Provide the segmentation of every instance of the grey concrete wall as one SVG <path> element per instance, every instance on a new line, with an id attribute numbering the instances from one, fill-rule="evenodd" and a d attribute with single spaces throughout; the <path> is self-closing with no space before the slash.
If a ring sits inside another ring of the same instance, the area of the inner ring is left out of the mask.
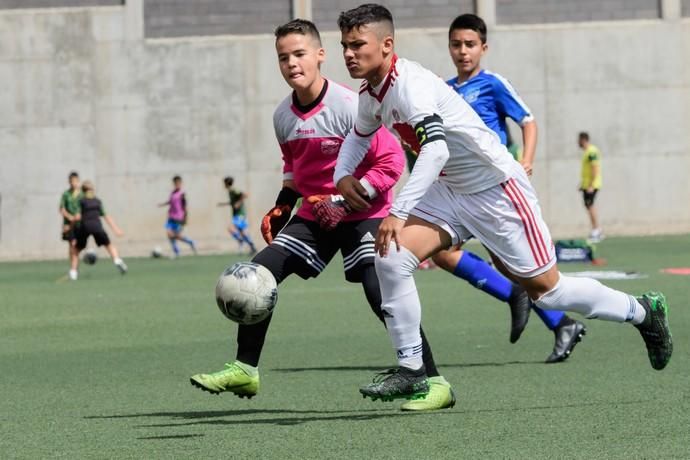
<path id="1" fill-rule="evenodd" d="M 59 239 L 58 199 L 71 168 L 93 180 L 108 209 L 128 234 L 116 241 L 125 254 L 141 253 L 159 244 L 165 248 L 163 225 L 166 213 L 155 205 L 167 197 L 171 175 L 183 175 L 192 210 L 188 231 L 207 250 L 234 249 L 224 230 L 229 218 L 226 210 L 214 206 L 225 197 L 220 178 L 231 173 L 250 195 L 249 216 L 255 238 L 259 239 L 258 222 L 280 188 L 280 155 L 272 133 L 271 111 L 290 92 L 278 72 L 271 35 L 196 39 L 137 40 L 128 38 L 123 7 L 95 9 L 0 13 L 0 148 L 0 260 L 64 256 L 65 246 Z M 586 129 L 604 153 L 604 188 L 599 200 L 604 228 L 610 235 L 690 231 L 690 187 L 686 178 L 690 162 L 690 21 L 652 21 L 595 24 L 497 27 L 491 32 L 486 65 L 510 78 L 535 113 L 541 130 L 534 178 L 548 222 L 556 236 L 582 236 L 588 229 L 577 188 L 580 154 L 575 142 L 576 132 Z M 435 30 L 398 30 L 398 52 L 421 62 L 444 77 L 453 74 L 446 50 L 446 27 Z M 339 34 L 327 31 L 323 38 L 329 56 L 323 71 L 330 77 L 356 87 L 358 83 L 348 79 L 340 58 Z M 654 56 L 653 62 L 641 60 L 639 56 Z"/>
<path id="2" fill-rule="evenodd" d="M 496 0 L 496 6 L 497 20 L 499 24 L 525 24 L 578 21 L 593 21 L 631 19 L 647 19 L 660 17 L 660 0 Z"/>
<path id="3" fill-rule="evenodd" d="M 234 0 L 144 0 L 146 37 L 171 37 L 209 35 L 270 33 L 277 25 L 289 21 L 291 17 L 291 5 L 290 0 L 260 0 L 256 1 Z"/>
<path id="4" fill-rule="evenodd" d="M 103 6 L 122 5 L 125 0 L 0 0 L 0 9 L 13 9 L 36 8 L 49 8 L 68 7 Z"/>
<path id="5" fill-rule="evenodd" d="M 397 28 L 410 27 L 447 27 L 451 19 L 460 14 L 475 13 L 474 0 L 420 0 L 413 2 L 402 0 L 389 0 L 380 2 L 391 10 Z M 313 18 L 321 30 L 337 30 L 337 17 L 339 13 L 358 6 L 365 2 L 361 0 L 319 0 L 313 2 Z"/>
<path id="6" fill-rule="evenodd" d="M 690 17 L 690 0 L 681 0 L 681 8 L 682 16 L 686 17 Z"/>

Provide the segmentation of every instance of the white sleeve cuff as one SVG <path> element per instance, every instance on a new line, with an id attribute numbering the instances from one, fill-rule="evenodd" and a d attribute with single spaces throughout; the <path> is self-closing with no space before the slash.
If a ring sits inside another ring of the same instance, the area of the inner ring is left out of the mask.
<path id="1" fill-rule="evenodd" d="M 360 183 L 366 191 L 369 199 L 374 199 L 378 194 L 376 190 L 370 183 L 366 178 L 362 178 L 361 180 L 360 178 Z"/>

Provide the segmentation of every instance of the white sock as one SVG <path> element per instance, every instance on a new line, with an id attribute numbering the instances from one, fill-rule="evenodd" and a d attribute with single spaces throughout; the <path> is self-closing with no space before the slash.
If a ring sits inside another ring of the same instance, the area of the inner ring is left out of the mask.
<path id="1" fill-rule="evenodd" d="M 79 271 L 70 269 L 69 272 L 69 279 L 72 280 L 77 280 L 78 278 L 78 272 Z"/>
<path id="2" fill-rule="evenodd" d="M 605 286 L 596 280 L 588 278 L 570 277 L 560 274 L 560 278 L 555 287 L 535 302 L 538 307 L 545 309 L 557 309 L 576 312 L 590 318 L 619 322 L 631 322 L 637 325 L 644 320 L 646 313 L 643 306 L 632 296 Z"/>
<path id="3" fill-rule="evenodd" d="M 383 258 L 377 255 L 375 261 L 375 266 L 380 285 L 382 300 L 381 306 L 389 335 L 397 354 L 399 365 L 413 369 L 418 369 L 423 365 L 422 354 L 422 342 L 420 333 L 421 315 L 421 306 L 413 275 L 420 261 L 410 251 L 402 246 L 398 252 L 396 244 L 392 242 L 389 254 Z"/>
<path id="4" fill-rule="evenodd" d="M 253 377 L 257 376 L 259 372 L 258 368 L 242 362 L 236 359 L 235 364 L 246 372 L 249 376 Z"/>
<path id="5" fill-rule="evenodd" d="M 124 262 L 123 261 L 122 259 L 118 257 L 119 258 L 114 259 L 113 261 L 115 265 L 120 265 Z"/>

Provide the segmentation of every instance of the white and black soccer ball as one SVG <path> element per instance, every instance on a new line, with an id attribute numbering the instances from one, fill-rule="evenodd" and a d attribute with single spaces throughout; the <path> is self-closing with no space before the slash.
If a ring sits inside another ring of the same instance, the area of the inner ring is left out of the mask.
<path id="1" fill-rule="evenodd" d="M 151 252 L 151 257 L 154 258 L 161 258 L 163 254 L 162 255 L 162 250 L 160 246 L 157 246 L 153 248 Z"/>
<path id="2" fill-rule="evenodd" d="M 215 290 L 217 304 L 222 313 L 231 320 L 240 324 L 247 325 L 258 323 L 268 317 L 275 307 L 277 300 L 277 284 L 275 279 L 268 269 L 258 264 L 251 262 L 238 262 L 227 268 L 219 277 Z"/>
<path id="3" fill-rule="evenodd" d="M 98 258 L 95 250 L 91 249 L 90 249 L 86 251 L 85 251 L 82 257 L 82 260 L 85 264 L 90 265 L 94 265 L 97 261 Z"/>

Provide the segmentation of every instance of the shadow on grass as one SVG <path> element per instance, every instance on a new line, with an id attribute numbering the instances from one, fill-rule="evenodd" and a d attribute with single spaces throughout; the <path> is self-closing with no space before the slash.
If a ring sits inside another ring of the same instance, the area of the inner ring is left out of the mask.
<path id="1" fill-rule="evenodd" d="M 268 410 L 260 411 L 228 411 L 232 412 L 243 412 L 248 415 L 255 413 L 274 413 L 278 414 L 293 413 L 298 415 L 292 417 L 248 418 L 205 420 L 197 420 L 184 423 L 166 423 L 137 425 L 133 428 L 170 428 L 192 426 L 221 426 L 244 425 L 298 425 L 313 422 L 344 421 L 365 421 L 403 417 L 431 415 L 436 416 L 461 416 L 491 413 L 503 413 L 541 411 L 550 411 L 562 409 L 580 409 L 588 407 L 608 407 L 615 408 L 621 406 L 647 404 L 655 404 L 659 401 L 649 400 L 636 400 L 632 401 L 597 401 L 578 403 L 496 408 L 436 411 L 430 412 L 401 412 L 395 408 L 379 410 L 337 411 L 298 411 L 280 410 L 272 411 Z M 202 413 L 193 412 L 187 414 L 190 419 L 203 418 Z M 173 417 L 177 417 L 179 413 L 169 413 Z M 213 417 L 221 416 L 219 412 L 215 412 Z M 158 413 L 152 416 L 164 416 L 164 413 Z M 310 416 L 302 415 L 308 413 L 315 414 Z M 138 414 L 134 416 L 146 416 L 146 414 Z"/>
<path id="2" fill-rule="evenodd" d="M 375 409 L 349 411 L 327 410 L 300 410 L 278 409 L 238 409 L 236 410 L 198 411 L 174 412 L 159 412 L 109 415 L 85 416 L 84 419 L 115 419 L 138 418 L 152 418 L 157 417 L 189 420 L 252 415 L 261 414 L 271 415 L 290 414 L 341 414 L 350 412 L 354 413 L 371 412 L 380 412 Z"/>
<path id="3" fill-rule="evenodd" d="M 387 418 L 406 417 L 417 415 L 424 415 L 424 413 L 404 413 L 396 410 L 388 412 L 379 410 L 335 411 L 326 412 L 327 415 L 318 415 L 325 413 L 322 411 L 313 411 L 311 416 L 307 416 L 301 415 L 290 417 L 254 418 L 230 420 L 226 419 L 193 421 L 185 423 L 171 423 L 149 424 L 136 425 L 134 428 L 170 428 L 192 426 L 220 426 L 243 425 L 276 425 L 280 426 L 293 425 L 299 425 L 311 422 L 342 421 L 348 421 L 353 422 L 374 420 Z M 304 413 L 301 410 L 299 414 Z"/>
<path id="4" fill-rule="evenodd" d="M 322 367 L 307 367 L 285 368 L 273 368 L 272 371 L 288 373 L 311 371 L 380 371 L 393 366 L 324 366 Z M 439 369 L 450 368 L 462 368 L 485 367 L 501 367 L 511 365 L 521 365 L 544 364 L 544 361 L 509 361 L 505 362 L 492 362 L 470 363 L 442 364 L 437 364 Z"/>
<path id="5" fill-rule="evenodd" d="M 136 439 L 143 440 L 160 440 L 179 439 L 183 439 L 201 437 L 206 436 L 203 434 L 182 434 L 178 435 L 170 435 L 156 436 L 140 437 Z"/>

